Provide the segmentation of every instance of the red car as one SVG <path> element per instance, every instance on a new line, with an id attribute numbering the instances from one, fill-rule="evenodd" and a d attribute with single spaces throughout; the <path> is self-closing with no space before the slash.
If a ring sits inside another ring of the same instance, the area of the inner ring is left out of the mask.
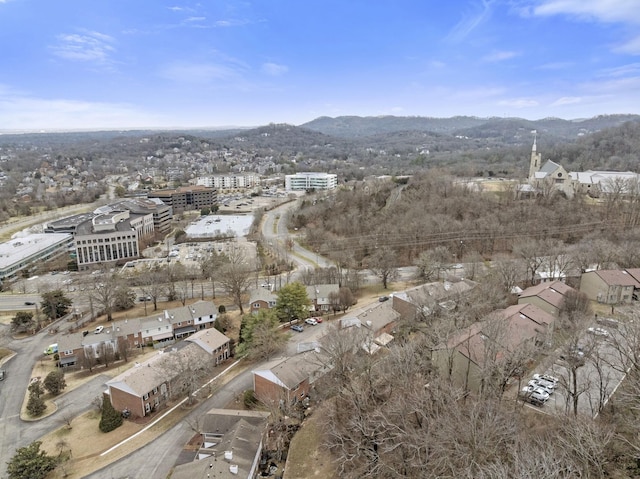
<path id="1" fill-rule="evenodd" d="M 318 323 L 322 323 L 323 321 L 322 317 L 315 317 L 315 319 L 317 322 Z"/>

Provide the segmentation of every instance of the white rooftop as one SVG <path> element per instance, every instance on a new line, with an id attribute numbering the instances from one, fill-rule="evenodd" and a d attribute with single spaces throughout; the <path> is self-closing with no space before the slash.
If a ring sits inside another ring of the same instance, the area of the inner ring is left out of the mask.
<path id="1" fill-rule="evenodd" d="M 46 249 L 71 240 L 72 235 L 65 233 L 48 233 L 46 234 L 33 234 L 23 237 L 13 239 L 4 243 L 0 244 L 0 270 L 3 270 L 16 263 L 19 263 L 40 252 Z"/>

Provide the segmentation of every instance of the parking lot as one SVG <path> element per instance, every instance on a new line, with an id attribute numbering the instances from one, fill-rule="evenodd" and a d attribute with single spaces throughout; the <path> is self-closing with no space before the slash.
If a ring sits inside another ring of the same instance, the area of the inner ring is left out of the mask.
<path id="1" fill-rule="evenodd" d="M 542 401 L 530 400 L 530 406 L 549 414 L 558 414 L 562 415 L 574 412 L 574 403 L 577 398 L 577 413 L 592 417 L 596 417 L 601 409 L 605 406 L 625 376 L 619 353 L 615 345 L 620 338 L 620 332 L 614 328 L 605 328 L 597 324 L 585 331 L 578 344 L 583 344 L 585 353 L 576 350 L 576 354 L 582 353 L 579 357 L 568 361 L 560 358 L 561 353 L 556 352 L 553 364 L 548 368 L 540 373 L 558 379 L 555 387 L 551 390 L 547 400 Z M 532 375 L 523 381 L 523 387 L 530 381 L 535 381 Z M 520 396 L 524 399 L 524 393 L 520 390 Z M 575 368 L 575 380 L 572 372 Z"/>

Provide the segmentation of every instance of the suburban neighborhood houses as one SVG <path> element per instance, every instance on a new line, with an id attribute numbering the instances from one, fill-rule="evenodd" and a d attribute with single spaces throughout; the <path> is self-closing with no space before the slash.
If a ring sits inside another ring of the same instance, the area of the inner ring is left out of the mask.
<path id="1" fill-rule="evenodd" d="M 375 177 L 342 188 L 335 174 L 304 172 L 284 176 L 289 204 L 279 206 L 255 193 L 237 196 L 219 193 L 218 188 L 239 189 L 265 187 L 258 176 L 239 174 L 198 177 L 196 185 L 162 188 L 110 202 L 86 212 L 46 222 L 42 233 L 30 233 L 0 245 L 0 280 L 25 296 L 35 268 L 46 261 L 65 256 L 78 271 L 47 271 L 48 278 L 76 299 L 88 299 L 88 309 L 70 309 L 60 323 L 47 323 L 48 344 L 40 362 L 68 375 L 78 371 L 90 378 L 106 371 L 113 376 L 102 381 L 100 397 L 122 418 L 146 427 L 183 404 L 193 435 L 175 462 L 171 477 L 253 477 L 282 474 L 291 437 L 318 411 L 326 422 L 334 403 L 330 395 L 341 381 L 349 381 L 350 406 L 375 409 L 398 400 L 398 410 L 428 411 L 432 387 L 445 384 L 445 396 L 469 402 L 513 401 L 521 413 L 533 417 L 569 415 L 595 421 L 604 410 L 628 373 L 628 342 L 640 293 L 640 268 L 624 268 L 624 262 L 578 255 L 576 229 L 555 237 L 542 223 L 536 228 L 514 221 L 515 232 L 497 233 L 499 222 L 477 237 L 462 230 L 432 233 L 417 230 L 408 236 L 397 225 L 382 233 L 342 238 L 319 219 L 332 216 L 333 200 L 346 192 L 359 193 L 359 209 L 342 228 L 348 233 L 367 206 L 375 202 L 382 211 L 391 210 L 395 202 L 429 188 L 412 186 L 410 177 Z M 575 174 L 552 160 L 543 164 L 534 139 L 528 185 L 511 185 L 500 192 L 498 205 L 535 206 L 546 219 L 548 203 L 587 194 L 592 200 L 607 197 L 616 182 L 637 181 L 635 175 L 592 170 Z M 229 213 L 241 208 L 254 211 L 259 222 L 246 237 L 219 231 L 189 238 L 187 223 L 221 224 L 224 216 L 210 211 L 223 206 Z M 386 364 L 400 376 L 411 370 L 411 398 L 426 401 L 409 407 L 393 395 L 392 379 L 374 375 L 376 366 Z M 124 279 L 125 299 L 121 319 L 111 320 L 111 304 L 98 298 L 113 277 Z M 463 225 L 463 207 L 473 191 L 438 178 L 429 186 L 440 195 L 439 202 L 461 190 L 456 221 Z M 237 374 L 246 382 L 222 408 L 196 408 L 214 397 Z M 297 315 L 281 305 L 281 290 L 293 284 L 306 295 Z M 48 285 L 17 301 L 38 311 Z M 382 458 L 382 445 L 367 435 L 353 449 L 371 451 Z M 269 346 L 263 356 L 246 354 L 254 344 Z M 342 423 L 368 416 L 348 410 Z M 108 319 L 93 328 L 87 325 L 106 312 Z M 412 346 L 410 359 L 397 356 L 408 344 Z M 409 246 L 398 256 L 388 245 Z M 442 229 L 452 220 L 439 211 L 440 219 Z M 247 322 L 258 328 L 245 335 Z M 359 403 L 362 390 L 372 395 Z M 386 187 L 393 193 L 376 197 Z M 385 218 L 390 224 L 398 210 Z M 313 209 L 299 213 L 302 204 Z M 353 299 L 342 303 L 341 294 Z"/>

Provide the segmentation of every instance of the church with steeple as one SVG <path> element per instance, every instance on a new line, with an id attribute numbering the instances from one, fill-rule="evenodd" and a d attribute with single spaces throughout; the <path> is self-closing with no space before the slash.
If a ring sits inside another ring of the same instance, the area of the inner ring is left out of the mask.
<path id="1" fill-rule="evenodd" d="M 548 159 L 543 165 L 542 162 L 542 154 L 537 152 L 537 133 L 534 132 L 534 140 L 531 153 L 529 175 L 529 184 L 538 191 L 550 193 L 554 191 L 558 191 L 570 198 L 575 194 L 569 173 L 560 165 Z"/>
<path id="2" fill-rule="evenodd" d="M 555 193 L 563 193 L 567 198 L 571 198 L 576 194 L 587 194 L 593 197 L 600 197 L 614 192 L 624 195 L 640 190 L 640 174 L 629 171 L 623 172 L 616 171 L 590 170 L 582 172 L 567 172 L 563 166 L 550 160 L 542 163 L 542 156 L 537 150 L 537 132 L 534 131 L 534 139 L 531 152 L 528 185 L 522 185 L 519 189 L 520 194 L 549 196 Z"/>

